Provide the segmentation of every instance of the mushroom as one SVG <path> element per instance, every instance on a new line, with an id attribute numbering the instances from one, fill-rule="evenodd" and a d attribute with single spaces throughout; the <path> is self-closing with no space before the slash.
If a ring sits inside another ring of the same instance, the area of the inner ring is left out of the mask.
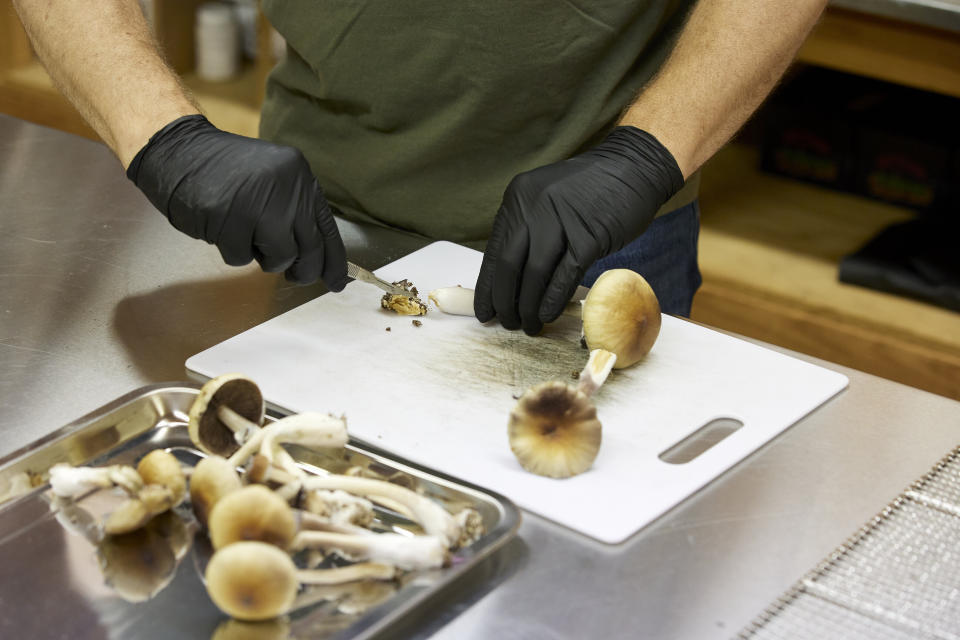
<path id="1" fill-rule="evenodd" d="M 310 412 L 287 416 L 268 425 L 259 430 L 229 457 L 229 462 L 235 466 L 243 465 L 256 451 L 265 456 L 268 462 L 273 463 L 275 457 L 280 458 L 278 445 L 282 443 L 293 443 L 308 447 L 342 447 L 346 445 L 348 438 L 345 420 L 326 414 Z M 284 468 L 289 472 L 299 475 L 298 471 Z"/>
<path id="2" fill-rule="evenodd" d="M 225 613 L 237 619 L 253 621 L 271 619 L 289 612 L 294 603 L 300 583 L 331 584 L 363 579 L 390 580 L 396 575 L 393 567 L 370 563 L 331 569 L 298 571 L 289 555 L 273 545 L 254 541 L 236 542 L 216 551 L 208 563 L 205 574 L 208 593 L 215 604 Z"/>
<path id="3" fill-rule="evenodd" d="M 333 525 L 353 525 L 363 527 L 369 527 L 373 522 L 375 517 L 372 503 L 366 499 L 341 490 L 312 490 L 306 492 L 301 505 L 308 511 L 327 518 Z"/>
<path id="4" fill-rule="evenodd" d="M 309 491 L 320 489 L 334 490 L 339 489 L 372 499 L 382 497 L 398 503 L 409 511 L 413 518 L 424 530 L 429 535 L 438 536 L 448 548 L 456 545 L 461 535 L 460 527 L 452 515 L 436 502 L 407 488 L 389 482 L 368 478 L 333 474 L 325 476 L 312 476 L 304 480 L 304 490 Z"/>
<path id="5" fill-rule="evenodd" d="M 582 313 L 584 337 L 589 350 L 602 349 L 616 354 L 616 368 L 626 368 L 642 359 L 652 348 L 658 336 L 661 324 L 661 313 L 657 297 L 647 281 L 637 272 L 627 269 L 612 269 L 600 274 L 584 300 Z"/>
<path id="6" fill-rule="evenodd" d="M 188 427 L 191 440 L 198 448 L 207 453 L 228 456 L 234 452 L 241 444 L 252 436 L 250 425 L 256 427 L 261 424 L 264 414 L 264 400 L 258 386 L 249 378 L 240 374 L 226 374 L 214 378 L 204 384 L 189 410 L 189 420 Z M 239 424 L 229 419 L 234 414 L 246 420 Z"/>
<path id="7" fill-rule="evenodd" d="M 461 548 L 466 547 L 479 539 L 485 532 L 485 528 L 481 514 L 473 508 L 467 507 L 455 514 L 454 518 L 460 527 L 461 531 L 461 535 L 457 542 L 456 547 Z"/>
<path id="8" fill-rule="evenodd" d="M 242 484 L 235 467 L 225 458 L 216 455 L 212 455 L 200 460 L 195 466 L 191 475 L 189 489 L 192 509 L 199 523 L 203 526 L 207 526 L 207 522 L 210 512 L 216 503 L 225 496 L 241 488 Z"/>
<path id="9" fill-rule="evenodd" d="M 180 464 L 174 455 L 163 449 L 155 449 L 142 458 L 137 466 L 137 471 L 144 483 L 158 485 L 166 487 L 171 491 L 174 506 L 179 505 L 185 497 L 186 491 L 186 479 Z"/>
<path id="10" fill-rule="evenodd" d="M 355 535 L 376 535 L 372 528 L 370 528 L 346 522 L 334 522 L 328 517 L 317 514 L 311 511 L 300 509 L 294 509 L 293 512 L 298 524 L 299 530 L 303 531 L 307 530 L 312 531 L 324 531 Z"/>
<path id="11" fill-rule="evenodd" d="M 164 486 L 151 484 L 146 486 L 138 492 L 137 496 L 129 498 L 110 514 L 104 524 L 104 532 L 112 535 L 129 533 L 145 525 L 154 516 L 170 509 L 174 506 L 173 494 L 169 488 Z"/>
<path id="12" fill-rule="evenodd" d="M 654 292 L 642 275 L 629 269 L 612 269 L 601 273 L 582 302 L 571 302 L 566 305 L 562 314 L 581 317 L 584 341 L 589 349 L 603 349 L 617 354 L 616 368 L 626 368 L 639 361 L 650 351 L 658 336 L 661 324 L 660 306 Z M 457 286 L 442 288 L 431 291 L 428 297 L 442 312 L 459 315 L 474 315 L 473 304 L 473 290 Z"/>
<path id="13" fill-rule="evenodd" d="M 107 534 L 120 534 L 132 531 L 142 526 L 154 516 L 173 507 L 175 503 L 173 491 L 168 486 L 157 484 L 146 484 L 136 469 L 127 465 L 113 465 L 105 467 L 73 467 L 62 462 L 50 468 L 51 489 L 56 497 L 63 499 L 75 499 L 95 489 L 120 486 L 130 497 L 110 514 L 104 522 L 104 529 Z M 177 472 L 181 473 L 177 462 Z"/>
<path id="14" fill-rule="evenodd" d="M 134 468 L 128 465 L 114 465 L 103 467 L 75 467 L 65 463 L 57 463 L 49 469 L 49 473 L 51 488 L 54 494 L 62 498 L 77 498 L 96 489 L 119 486 L 131 495 L 136 495 L 142 488 L 144 484 L 142 479 Z"/>
<path id="15" fill-rule="evenodd" d="M 362 560 L 391 565 L 407 570 L 431 569 L 443 566 L 448 560 L 447 545 L 440 537 L 429 535 L 408 536 L 396 533 L 380 533 L 372 535 L 355 535 L 324 531 L 302 531 L 295 536 L 291 546 L 291 550 L 298 550 L 321 548 L 329 552 L 335 552 L 352 561 Z"/>
<path id="16" fill-rule="evenodd" d="M 567 478 L 586 471 L 592 464 L 598 453 L 601 441 L 601 424 L 596 415 L 596 408 L 590 397 L 602 384 L 615 364 L 617 356 L 609 351 L 599 349 L 592 351 L 576 388 L 563 382 L 555 381 L 538 384 L 526 391 L 517 402 L 509 417 L 508 434 L 511 449 L 523 468 L 533 473 L 554 478 Z"/>
<path id="17" fill-rule="evenodd" d="M 474 316 L 474 290 L 458 286 L 438 288 L 428 293 L 428 300 L 432 302 L 442 313 L 457 315 Z"/>
<path id="18" fill-rule="evenodd" d="M 400 315 L 416 316 L 425 315 L 427 312 L 427 307 L 419 298 L 419 293 L 416 288 L 409 280 L 403 279 L 392 284 L 412 293 L 413 297 L 388 293 L 384 294 L 381 299 L 381 308 L 395 312 Z"/>
<path id="19" fill-rule="evenodd" d="M 244 487 L 225 496 L 214 505 L 209 515 L 208 525 L 209 537 L 214 549 L 218 550 L 230 544 L 243 540 L 255 540 L 271 544 L 286 549 L 294 539 L 297 529 L 292 509 L 283 499 L 264 486 L 255 484 Z"/>

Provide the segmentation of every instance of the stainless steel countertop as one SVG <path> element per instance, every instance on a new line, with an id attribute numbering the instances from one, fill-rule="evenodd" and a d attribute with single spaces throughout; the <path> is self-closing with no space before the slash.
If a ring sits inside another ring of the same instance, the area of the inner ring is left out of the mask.
<path id="1" fill-rule="evenodd" d="M 960 441 L 960 403 L 839 366 L 800 356 L 850 376 L 849 388 L 690 499 L 621 545 L 602 545 L 527 513 L 518 538 L 395 634 L 401 637 L 469 638 L 711 638 L 731 635 Z M 0 115 L 0 407 L 0 456 L 143 384 L 185 379 L 185 358 L 323 293 L 321 286 L 295 287 L 254 267 L 224 267 L 215 248 L 178 234 L 125 178 L 118 163 L 103 145 Z M 374 269 L 425 244 L 422 239 L 381 229 L 341 225 L 351 258 Z"/>
<path id="2" fill-rule="evenodd" d="M 900 20 L 920 25 L 953 31 L 960 31 L 960 0 L 831 0 L 830 6 L 837 8 L 850 9 L 873 15 Z"/>

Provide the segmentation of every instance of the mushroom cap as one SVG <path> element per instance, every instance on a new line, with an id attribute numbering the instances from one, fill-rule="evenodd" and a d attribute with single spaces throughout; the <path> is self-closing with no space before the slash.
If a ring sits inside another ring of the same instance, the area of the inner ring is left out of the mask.
<path id="1" fill-rule="evenodd" d="M 216 455 L 212 455 L 199 461 L 194 468 L 190 480 L 189 488 L 191 503 L 194 513 L 201 525 L 206 526 L 210 512 L 216 503 L 225 496 L 239 489 L 243 486 L 235 468 L 227 459 Z"/>
<path id="2" fill-rule="evenodd" d="M 166 540 L 150 528 L 141 528 L 129 533 L 105 536 L 98 546 L 97 551 L 99 565 L 106 581 L 120 597 L 131 602 L 145 601 L 154 595 L 172 579 L 176 565 L 175 554 Z"/>
<path id="3" fill-rule="evenodd" d="M 252 540 L 268 543 L 285 549 L 291 544 L 297 529 L 293 511 L 285 501 L 272 491 L 262 485 L 248 485 L 225 496 L 214 505 L 209 517 L 208 524 L 209 536 L 214 549 L 220 549 L 239 541 Z"/>
<path id="4" fill-rule="evenodd" d="M 233 431 L 221 421 L 217 414 L 217 408 L 221 405 L 225 405 L 251 422 L 261 425 L 264 415 L 264 400 L 259 387 L 249 378 L 240 374 L 226 374 L 214 378 L 205 383 L 190 408 L 188 428 L 192 442 L 204 452 L 224 456 L 228 456 L 239 448 Z"/>
<path id="5" fill-rule="evenodd" d="M 251 621 L 271 619 L 284 614 L 292 607 L 299 586 L 296 576 L 296 568 L 288 554 L 272 545 L 254 541 L 245 541 L 232 544 L 215 552 L 207 565 L 205 579 L 208 593 L 215 604 L 225 613 L 237 619 Z"/>
<path id="6" fill-rule="evenodd" d="M 523 394 L 510 414 L 508 425 L 508 434 L 511 449 L 523 468 L 535 474 L 557 478 L 566 478 L 586 471 L 592 464 L 598 453 L 601 442 L 601 423 L 597 418 L 595 405 L 585 394 L 561 382 L 553 381 L 536 385 Z"/>
<path id="7" fill-rule="evenodd" d="M 641 275 L 629 269 L 611 269 L 601 274 L 591 288 L 583 303 L 582 314 L 584 336 L 589 349 L 604 349 L 618 355 L 614 368 L 625 368 L 642 359 L 652 348 L 658 336 L 661 324 L 660 306 L 653 290 Z"/>
<path id="8" fill-rule="evenodd" d="M 172 492 L 173 506 L 180 504 L 185 496 L 186 492 L 186 479 L 182 469 L 180 463 L 174 455 L 163 449 L 155 449 L 142 458 L 137 466 L 137 471 L 146 485 L 154 484 L 166 487 Z"/>

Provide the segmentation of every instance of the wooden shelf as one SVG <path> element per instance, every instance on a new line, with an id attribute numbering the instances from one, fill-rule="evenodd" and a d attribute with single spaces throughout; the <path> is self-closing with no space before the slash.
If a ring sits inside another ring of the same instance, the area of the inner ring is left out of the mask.
<path id="1" fill-rule="evenodd" d="M 960 38 L 957 33 L 903 22 L 843 9 L 829 8 L 797 54 L 799 61 L 960 98 Z"/>
<path id="2" fill-rule="evenodd" d="M 839 258 L 855 250 L 887 225 L 909 219 L 913 214 L 908 210 L 849 194 L 839 193 L 758 171 L 758 152 L 750 146 L 729 144 L 704 167 L 700 197 L 702 213 L 699 260 L 705 283 L 695 299 L 692 317 L 698 321 L 766 341 L 960 400 L 960 314 L 932 305 L 840 282 L 837 273 Z"/>

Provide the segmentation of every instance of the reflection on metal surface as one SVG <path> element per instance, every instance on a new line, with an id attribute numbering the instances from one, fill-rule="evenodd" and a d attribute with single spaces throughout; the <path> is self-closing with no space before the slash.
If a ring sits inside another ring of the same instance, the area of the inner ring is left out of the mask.
<path id="1" fill-rule="evenodd" d="M 62 636 L 74 638 L 222 636 L 251 630 L 243 625 L 221 625 L 223 617 L 205 594 L 201 576 L 211 552 L 206 535 L 198 531 L 188 507 L 182 505 L 177 510 L 153 519 L 146 527 L 128 535 L 103 537 L 99 522 L 123 497 L 108 490 L 95 491 L 75 503 L 51 505 L 46 492 L 37 489 L 0 507 L 0 565 L 21 579 L 0 582 L 0 629 L 17 629 L 20 637 Z M 346 450 L 315 452 L 295 446 L 289 450 L 307 470 L 323 473 L 357 467 L 396 479 L 441 502 L 451 512 L 468 505 L 481 513 L 487 533 L 472 545 L 454 552 L 449 569 L 405 573 L 394 583 L 358 583 L 335 588 L 312 588 L 301 593 L 302 608 L 288 618 L 295 636 L 366 637 L 390 627 L 427 598 L 431 598 L 503 546 L 519 528 L 519 511 L 503 497 L 351 443 Z M 197 393 L 195 386 L 155 385 L 132 393 L 74 423 L 38 443 L 0 461 L 0 479 L 25 468 L 44 475 L 46 465 L 77 451 L 76 442 L 102 443 L 106 449 L 85 451 L 96 465 L 131 463 L 157 447 L 168 449 L 183 463 L 191 466 L 202 456 L 191 444 L 183 417 Z M 413 523 L 384 509 L 377 509 L 378 528 L 413 532 Z M 46 615 L 48 602 L 59 602 L 64 615 Z M 267 636 L 279 628 L 265 625 L 254 630 Z M 113 430 L 117 438 L 84 437 Z M 66 575 L 69 579 L 50 581 L 50 575 Z M 178 563 L 192 549 L 190 562 Z M 78 630 L 75 620 L 86 620 Z"/>

